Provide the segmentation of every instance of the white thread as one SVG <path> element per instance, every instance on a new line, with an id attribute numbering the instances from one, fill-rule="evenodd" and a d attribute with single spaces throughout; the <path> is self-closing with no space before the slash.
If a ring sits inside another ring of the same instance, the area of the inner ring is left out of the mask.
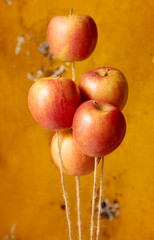
<path id="1" fill-rule="evenodd" d="M 72 62 L 72 76 L 74 83 L 75 81 L 75 62 Z"/>
<path id="2" fill-rule="evenodd" d="M 80 177 L 78 176 L 76 176 L 76 186 L 77 198 L 77 202 L 78 216 L 78 226 L 79 240 L 83 239 L 82 238 L 82 234 L 81 221 L 81 214 L 80 199 Z"/>
<path id="3" fill-rule="evenodd" d="M 93 237 L 94 233 L 93 235 L 94 229 L 94 214 L 95 206 L 96 192 L 97 177 L 97 171 L 98 159 L 99 158 L 95 157 L 95 161 L 94 172 L 94 179 L 93 190 L 92 203 L 92 207 L 91 222 L 91 230 L 90 228 L 91 238 L 89 239 L 93 240 Z"/>
<path id="4" fill-rule="evenodd" d="M 100 226 L 100 221 L 101 207 L 101 200 L 102 196 L 103 184 L 103 174 L 104 160 L 104 156 L 102 159 L 101 172 L 100 183 L 100 187 L 99 198 L 98 209 L 97 224 L 97 231 L 96 240 L 99 240 Z"/>
<path id="5" fill-rule="evenodd" d="M 62 162 L 61 158 L 60 143 L 59 136 L 59 132 L 58 130 L 56 131 L 57 135 L 58 149 L 58 153 L 60 168 L 61 177 L 61 181 L 63 192 L 63 196 L 65 203 L 66 209 L 66 213 L 68 225 L 69 231 L 69 239 L 72 240 L 73 240 L 72 233 L 71 222 L 70 218 L 70 214 L 68 204 L 67 194 L 65 185 L 64 180 L 62 168 Z"/>
<path id="6" fill-rule="evenodd" d="M 81 221 L 81 214 L 80 199 L 80 177 L 78 176 L 76 176 L 76 187 L 77 199 L 77 203 L 78 219 L 78 226 L 79 240 L 83 239 L 82 238 L 82 234 Z M 72 78 L 75 83 L 75 62 L 72 62 Z"/>

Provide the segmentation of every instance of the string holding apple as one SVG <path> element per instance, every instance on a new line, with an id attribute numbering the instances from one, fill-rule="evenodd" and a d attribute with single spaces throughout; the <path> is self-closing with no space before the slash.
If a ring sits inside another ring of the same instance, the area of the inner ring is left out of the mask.
<path id="1" fill-rule="evenodd" d="M 122 72 L 114 68 L 108 67 L 99 67 L 84 74 L 79 81 L 79 86 L 73 80 L 59 76 L 58 78 L 49 77 L 40 79 L 32 85 L 29 91 L 28 98 L 28 103 L 29 109 L 36 122 L 46 129 L 56 131 L 56 134 L 53 136 L 50 149 L 52 158 L 56 166 L 60 169 L 65 202 L 67 210 L 67 216 L 69 228 L 69 238 L 73 239 L 68 207 L 66 191 L 64 183 L 63 173 L 74 176 L 82 176 L 91 172 L 95 169 L 102 158 L 116 149 L 120 144 L 125 136 L 126 128 L 126 122 L 124 116 L 121 111 L 124 107 L 127 101 L 128 93 L 128 86 L 127 81 Z M 81 61 L 89 57 L 92 53 L 96 45 L 98 36 L 97 27 L 94 21 L 90 16 L 73 14 L 71 9 L 69 16 L 55 16 L 49 23 L 47 33 L 48 42 L 53 54 L 61 60 L 72 62 L 73 72 L 75 72 L 74 65 L 74 61 Z M 93 239 L 93 220 L 94 210 L 93 208 L 91 223 L 91 240 Z M 79 239 L 81 239 L 81 219 L 79 219 Z M 97 240 L 99 236 L 99 225 L 98 229 Z M 95 203 L 95 193 L 93 201 Z"/>

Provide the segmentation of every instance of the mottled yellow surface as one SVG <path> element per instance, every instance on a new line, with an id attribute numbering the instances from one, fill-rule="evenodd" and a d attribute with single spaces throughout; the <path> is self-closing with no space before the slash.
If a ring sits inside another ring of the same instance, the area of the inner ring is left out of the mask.
<path id="1" fill-rule="evenodd" d="M 63 75 L 71 77 L 71 67 L 53 58 L 50 62 L 37 48 L 41 44 L 46 41 L 46 31 L 49 20 L 56 15 L 67 15 L 71 6 L 75 13 L 88 14 L 94 18 L 98 27 L 99 36 L 97 47 L 90 58 L 76 64 L 76 72 L 77 80 L 87 71 L 95 67 L 110 66 L 120 69 L 125 75 L 129 84 L 129 99 L 124 111 L 127 123 L 127 131 L 125 139 L 119 148 L 113 153 L 105 158 L 103 198 L 108 198 L 111 203 L 115 200 L 119 202 L 120 210 L 119 216 L 111 221 L 105 219 L 101 220 L 101 226 L 100 239 L 121 240 L 154 240 L 154 234 L 154 136 L 154 30 L 154 2 L 150 0 L 145 1 L 141 0 L 136 1 L 130 0 L 125 1 L 121 0 L 117 1 L 112 0 L 104 1 L 100 0 L 92 1 L 86 0 L 82 1 L 22 0 L 12 0 L 12 5 L 10 0 L 1 0 L 0 5 L 0 105 L 1 109 L 0 122 L 0 135 L 1 139 L 0 150 L 0 240 L 12 239 L 10 233 L 11 227 L 14 227 L 14 234 L 18 240 L 49 240 L 68 239 L 68 233 L 65 212 L 61 207 L 63 202 L 59 171 L 55 167 L 51 160 L 49 146 L 52 133 L 38 126 L 29 113 L 27 105 L 27 98 L 28 90 L 32 83 L 27 77 L 27 73 L 31 73 L 35 78 L 38 70 L 44 66 L 48 69 L 44 75 L 48 75 L 55 71 L 56 66 L 59 67 L 64 64 L 68 69 Z M 81 198 L 83 233 L 83 240 L 88 240 L 89 236 L 93 174 L 81 178 Z M 65 176 L 66 185 L 70 202 L 74 239 L 77 239 L 77 224 L 75 186 L 75 177 Z M 18 55 L 14 53 L 18 42 L 17 37 L 25 37 Z"/>

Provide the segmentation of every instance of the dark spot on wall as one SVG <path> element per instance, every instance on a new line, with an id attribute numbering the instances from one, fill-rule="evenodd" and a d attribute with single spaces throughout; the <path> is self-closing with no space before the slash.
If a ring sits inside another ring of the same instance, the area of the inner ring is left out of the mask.
<path id="1" fill-rule="evenodd" d="M 65 204 L 63 204 L 60 206 L 62 210 L 65 210 L 66 208 Z"/>
<path id="2" fill-rule="evenodd" d="M 110 203 L 108 199 L 104 199 L 103 201 L 102 199 L 101 205 L 101 209 L 100 214 L 101 218 L 108 218 L 106 219 L 112 220 L 119 215 L 119 205 L 117 200 L 114 200 L 112 204 Z M 98 203 L 97 205 L 97 212 L 98 210 Z"/>

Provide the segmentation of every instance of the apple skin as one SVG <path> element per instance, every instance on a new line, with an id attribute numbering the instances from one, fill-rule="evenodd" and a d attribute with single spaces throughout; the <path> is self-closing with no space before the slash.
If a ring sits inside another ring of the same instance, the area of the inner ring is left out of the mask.
<path id="1" fill-rule="evenodd" d="M 122 72 L 114 68 L 108 67 L 102 67 L 100 68 L 94 69 L 84 74 L 81 78 L 79 82 L 79 86 L 81 93 L 83 101 L 89 100 L 93 100 L 106 102 L 112 104 L 121 110 L 123 109 L 127 101 L 128 95 L 128 84 L 126 79 Z"/>
<path id="2" fill-rule="evenodd" d="M 123 115 L 118 108 L 108 103 L 95 101 L 94 100 L 90 100 L 81 104 L 77 109 L 74 115 L 72 128 L 73 130 L 73 135 L 76 142 L 81 151 L 82 151 L 87 155 L 92 157 L 96 156 L 97 157 L 102 157 L 110 153 L 116 149 L 119 145 L 123 139 L 125 134 L 126 128 L 126 124 L 125 119 Z"/>
<path id="3" fill-rule="evenodd" d="M 63 173 L 74 176 L 79 176 L 88 174 L 94 170 L 94 158 L 92 157 L 86 156 L 77 146 L 73 136 L 71 128 L 66 130 L 60 130 L 59 132 L 60 146 L 62 163 Z M 58 147 L 57 134 L 54 134 L 54 135 L 51 142 L 51 154 L 53 161 L 58 168 L 60 168 L 59 164 Z M 97 160 L 100 161 L 100 159 Z"/>
<path id="4" fill-rule="evenodd" d="M 50 77 L 48 78 L 43 78 L 34 83 L 31 87 L 29 91 L 28 98 L 28 103 L 29 109 L 31 113 L 34 118 L 40 125 L 49 130 L 56 130 L 71 127 L 74 113 L 81 101 L 80 91 L 77 85 L 71 80 L 63 77 L 57 78 Z"/>
<path id="5" fill-rule="evenodd" d="M 54 55 L 59 59 L 66 61 L 80 61 L 85 59 L 90 56 L 94 49 L 96 45 L 97 41 L 97 29 L 96 25 L 94 21 L 90 16 L 86 15 L 81 15 L 71 14 L 73 15 L 65 16 L 57 16 L 52 19 L 49 23 L 47 32 L 47 36 L 49 44 L 50 47 Z"/>

